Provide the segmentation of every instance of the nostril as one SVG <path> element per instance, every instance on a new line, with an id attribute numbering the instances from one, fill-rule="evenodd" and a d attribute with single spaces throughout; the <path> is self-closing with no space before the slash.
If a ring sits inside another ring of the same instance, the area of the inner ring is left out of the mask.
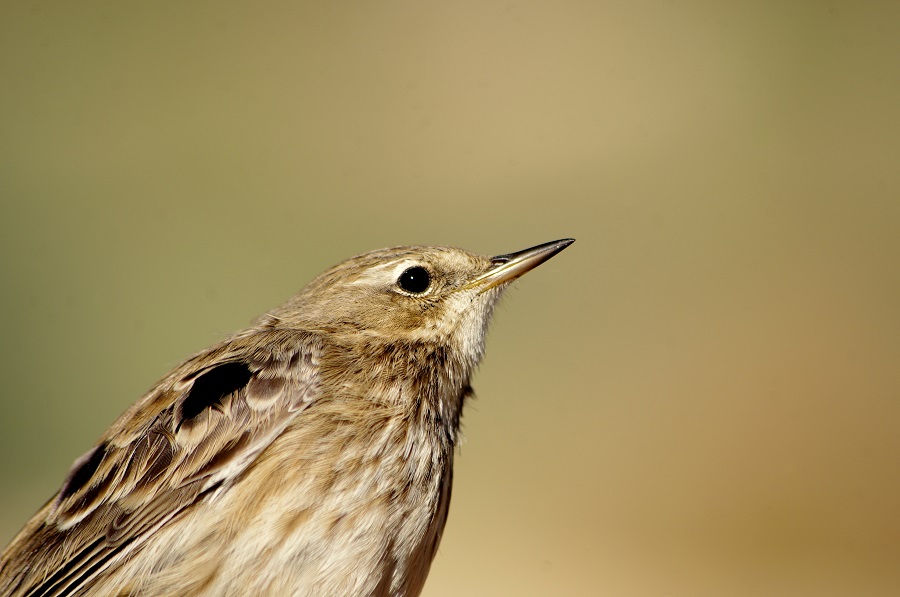
<path id="1" fill-rule="evenodd" d="M 506 255 L 499 255 L 501 256 L 494 256 L 491 260 L 492 265 L 498 265 L 506 263 L 510 261 L 510 257 Z"/>

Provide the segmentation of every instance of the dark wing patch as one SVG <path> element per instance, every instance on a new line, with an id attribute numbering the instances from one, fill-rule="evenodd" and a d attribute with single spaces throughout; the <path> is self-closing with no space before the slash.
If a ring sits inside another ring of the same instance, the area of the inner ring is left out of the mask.
<path id="1" fill-rule="evenodd" d="M 77 460 L 73 466 L 59 494 L 58 500 L 63 500 L 71 496 L 83 488 L 91 479 L 99 467 L 107 451 L 107 446 L 105 442 L 97 446 Z"/>
<path id="2" fill-rule="evenodd" d="M 78 459 L 57 497 L 36 514 L 0 557 L 0 596 L 73 595 L 90 591 L 103 571 L 109 574 L 141 548 L 160 528 L 189 508 L 231 485 L 300 412 L 312 403 L 318 390 L 318 359 L 321 349 L 317 336 L 290 331 L 268 330 L 227 341 L 195 357 L 173 372 L 112 426 L 98 447 Z"/>
<path id="3" fill-rule="evenodd" d="M 193 419 L 206 409 L 220 405 L 223 398 L 243 388 L 250 380 L 253 374 L 246 363 L 240 362 L 231 362 L 216 366 L 204 372 L 195 379 L 187 395 L 183 400 L 180 409 L 180 417 L 182 421 Z"/>

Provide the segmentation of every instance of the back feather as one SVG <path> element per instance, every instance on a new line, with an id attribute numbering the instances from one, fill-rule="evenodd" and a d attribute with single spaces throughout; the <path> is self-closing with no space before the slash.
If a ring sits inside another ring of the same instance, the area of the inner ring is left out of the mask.
<path id="1" fill-rule="evenodd" d="M 203 501 L 214 500 L 220 491 L 239 481 L 241 474 L 295 417 L 314 401 L 318 384 L 318 362 L 321 346 L 314 335 L 285 330 L 270 329 L 247 331 L 195 356 L 171 373 L 113 424 L 98 445 L 76 461 L 58 494 L 42 508 L 7 548 L 0 571 L 0 594 L 14 596 L 51 596 L 79 594 L 90 589 L 100 573 L 127 562 L 162 526 Z"/>

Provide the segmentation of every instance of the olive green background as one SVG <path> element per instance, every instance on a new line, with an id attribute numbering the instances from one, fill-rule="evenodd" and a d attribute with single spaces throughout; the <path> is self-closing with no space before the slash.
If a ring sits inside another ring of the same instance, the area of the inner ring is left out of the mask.
<path id="1" fill-rule="evenodd" d="M 649 2 L 5 2 L 0 9 L 0 323 L 3 333 L 0 367 L 0 543 L 5 543 L 60 483 L 73 459 L 88 449 L 110 422 L 172 366 L 287 298 L 321 270 L 355 253 L 396 244 L 449 244 L 492 255 L 571 235 L 579 242 L 517 283 L 496 315 L 465 424 L 448 527 L 424 595 L 825 596 L 900 594 L 900 42 L 900 2 Z"/>

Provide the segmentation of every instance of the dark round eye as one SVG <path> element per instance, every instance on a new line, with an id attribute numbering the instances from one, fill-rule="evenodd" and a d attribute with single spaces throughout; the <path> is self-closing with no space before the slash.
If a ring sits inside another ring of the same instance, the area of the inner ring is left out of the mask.
<path id="1" fill-rule="evenodd" d="M 404 271 L 400 276 L 398 280 L 398 284 L 404 291 L 415 294 L 419 294 L 425 292 L 430 285 L 431 280 L 429 272 L 425 268 L 418 266 L 414 266 Z"/>

